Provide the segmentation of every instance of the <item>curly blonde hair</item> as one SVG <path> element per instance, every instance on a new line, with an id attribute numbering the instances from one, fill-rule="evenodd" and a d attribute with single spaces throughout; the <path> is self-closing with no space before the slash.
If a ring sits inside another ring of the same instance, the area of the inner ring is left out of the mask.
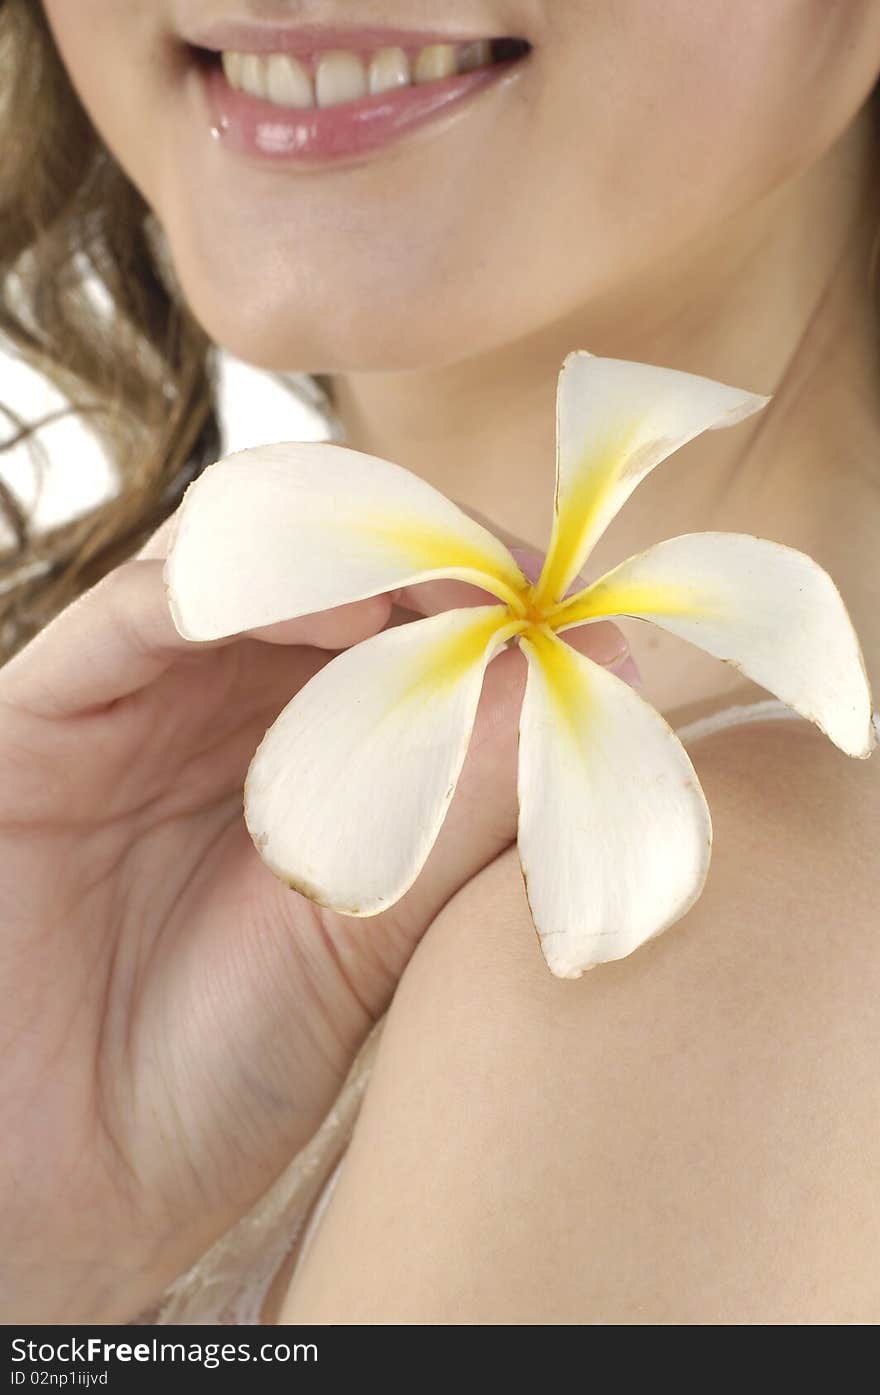
<path id="1" fill-rule="evenodd" d="M 154 215 L 98 136 L 67 76 L 40 5 L 36 0 L 0 0 L 0 335 L 6 347 L 55 385 L 70 405 L 62 410 L 83 416 L 112 460 L 118 485 L 112 498 L 82 517 L 48 531 L 36 532 L 12 491 L 0 479 L 0 518 L 13 544 L 0 552 L 0 662 L 10 656 L 61 608 L 135 550 L 176 506 L 188 482 L 222 451 L 216 405 L 216 350 L 179 295 Z M 38 458 L 42 452 L 37 432 L 54 417 L 26 424 L 7 403 L 0 410 L 11 427 L 0 447 L 6 451 L 26 439 Z"/>

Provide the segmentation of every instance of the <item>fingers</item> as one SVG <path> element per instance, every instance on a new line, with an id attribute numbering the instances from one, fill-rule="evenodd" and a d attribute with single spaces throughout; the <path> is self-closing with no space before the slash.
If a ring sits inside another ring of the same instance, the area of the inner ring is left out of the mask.
<path id="1" fill-rule="evenodd" d="M 0 699 L 40 715 L 54 718 L 69 716 L 112 703 L 152 683 L 174 663 L 203 655 L 205 651 L 235 642 L 241 635 L 198 644 L 182 638 L 173 624 L 163 582 L 164 561 L 177 519 L 173 515 L 160 526 L 133 560 L 116 569 L 59 615 L 0 671 Z M 458 581 L 437 581 L 404 588 L 390 596 L 379 596 L 249 632 L 251 636 L 267 643 L 343 649 L 382 629 L 392 614 L 392 603 L 406 611 L 427 615 L 455 607 L 486 603 L 486 592 Z M 623 635 L 611 622 L 600 622 L 578 630 L 576 643 L 600 663 L 612 664 L 626 656 Z M 527 576 L 534 578 L 540 569 L 541 555 L 507 538 Z M 503 655 L 490 669 L 493 674 L 502 663 Z"/>
<path id="2" fill-rule="evenodd" d="M 0 671 L 0 699 L 39 715 L 54 718 L 70 716 L 117 701 L 154 681 L 172 664 L 234 642 L 242 636 L 199 644 L 182 638 L 175 629 L 166 597 L 162 559 L 141 557 L 121 565 L 60 614 Z M 311 645 L 324 648 L 344 648 L 380 630 L 389 618 L 390 604 L 388 597 L 377 597 L 251 632 L 253 637 L 270 643 Z"/>

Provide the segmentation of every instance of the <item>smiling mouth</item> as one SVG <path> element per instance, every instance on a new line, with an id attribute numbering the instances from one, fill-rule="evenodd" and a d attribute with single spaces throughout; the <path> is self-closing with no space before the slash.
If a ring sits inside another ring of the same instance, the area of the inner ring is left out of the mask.
<path id="1" fill-rule="evenodd" d="M 529 41 L 517 37 L 469 38 L 391 29 L 266 28 L 231 25 L 186 40 L 202 86 L 212 137 L 230 152 L 282 167 L 313 168 L 362 161 L 424 128 L 440 129 L 439 118 L 460 114 L 483 89 L 503 86 L 533 50 Z"/>
<path id="2" fill-rule="evenodd" d="M 466 74 L 482 72 L 523 59 L 532 50 L 529 41 L 508 36 L 459 42 L 409 43 L 384 43 L 348 48 L 339 43 L 296 54 L 286 48 L 250 50 L 236 47 L 213 49 L 190 46 L 202 69 L 220 71 L 230 89 L 288 112 L 321 109 L 377 99 L 377 104 L 402 88 L 429 86 Z"/>

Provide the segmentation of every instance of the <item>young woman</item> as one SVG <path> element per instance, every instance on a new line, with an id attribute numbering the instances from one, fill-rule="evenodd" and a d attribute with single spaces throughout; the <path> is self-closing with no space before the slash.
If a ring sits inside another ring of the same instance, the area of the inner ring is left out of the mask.
<path id="1" fill-rule="evenodd" d="M 444 592 L 377 598 L 219 645 L 192 646 L 172 626 L 161 580 L 167 526 L 187 481 L 221 452 L 211 398 L 211 345 L 276 371 L 318 374 L 348 445 L 404 464 L 532 551 L 545 547 L 551 518 L 556 374 L 570 349 L 675 367 L 773 396 L 768 408 L 731 430 L 700 437 L 644 483 L 596 548 L 596 572 L 662 537 L 712 528 L 754 533 L 806 550 L 835 577 L 854 619 L 875 684 L 880 666 L 880 368 L 872 273 L 879 149 L 872 91 L 880 64 L 880 8 L 871 0 L 448 0 L 128 0 L 3 0 L 2 216 L 3 330 L 22 354 L 51 374 L 117 451 L 119 497 L 85 522 L 37 540 L 6 500 L 19 543 L 4 560 L 5 667 L 0 674 L 0 895 L 3 1091 L 2 1237 L 6 1320 L 130 1321 L 146 1313 L 326 1322 L 841 1323 L 878 1321 L 880 1043 L 876 762 L 848 761 L 805 721 L 787 721 L 742 677 L 657 631 L 606 624 L 572 632 L 583 651 L 634 680 L 623 631 L 634 645 L 644 695 L 686 736 L 713 813 L 716 852 L 706 893 L 681 925 L 631 956 L 569 983 L 548 976 L 531 928 L 515 851 L 514 757 L 524 663 L 514 650 L 492 664 L 468 763 L 439 844 L 411 893 L 375 921 L 327 915 L 282 886 L 260 862 L 241 821 L 242 776 L 265 727 L 329 654 L 419 610 L 444 607 Z"/>

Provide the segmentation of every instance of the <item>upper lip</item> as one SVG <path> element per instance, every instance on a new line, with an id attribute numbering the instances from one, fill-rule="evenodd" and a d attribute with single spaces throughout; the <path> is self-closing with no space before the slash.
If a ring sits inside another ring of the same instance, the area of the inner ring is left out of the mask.
<path id="1" fill-rule="evenodd" d="M 193 46 L 216 51 L 230 50 L 254 53 L 284 52 L 299 56 L 332 49 L 344 49 L 365 51 L 387 46 L 417 48 L 432 44 L 460 44 L 503 36 L 486 32 L 468 33 L 381 26 L 309 24 L 277 24 L 235 19 L 228 19 L 186 26 L 179 32 L 182 39 Z"/>

